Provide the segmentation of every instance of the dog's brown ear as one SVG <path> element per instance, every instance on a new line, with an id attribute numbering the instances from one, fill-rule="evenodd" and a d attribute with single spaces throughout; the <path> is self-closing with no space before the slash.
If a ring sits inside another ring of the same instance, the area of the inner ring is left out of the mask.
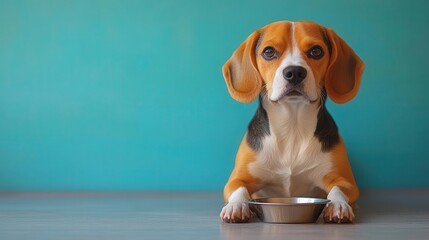
<path id="1" fill-rule="evenodd" d="M 223 73 L 229 93 L 237 101 L 245 103 L 250 102 L 256 98 L 261 90 L 262 80 L 256 64 L 255 49 L 260 36 L 259 30 L 251 34 L 239 47 L 233 54 L 229 60 L 223 65 Z"/>
<path id="2" fill-rule="evenodd" d="M 326 34 L 331 46 L 331 53 L 330 60 L 325 77 L 325 86 L 329 97 L 336 103 L 346 103 L 355 97 L 358 91 L 364 68 L 364 63 L 347 44 L 344 40 L 339 37 L 332 29 L 326 29 Z"/>

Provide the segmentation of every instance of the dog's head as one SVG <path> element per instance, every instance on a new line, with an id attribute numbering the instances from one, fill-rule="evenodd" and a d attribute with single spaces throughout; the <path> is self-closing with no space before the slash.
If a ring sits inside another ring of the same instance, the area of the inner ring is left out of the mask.
<path id="1" fill-rule="evenodd" d="M 303 102 L 314 103 L 321 99 L 324 87 L 330 99 L 337 103 L 344 103 L 352 99 L 357 93 L 364 67 L 363 62 L 345 42 L 332 30 L 311 22 L 293 22 L 283 21 L 270 24 L 254 32 L 244 41 L 223 66 L 223 73 L 229 92 L 234 99 L 241 102 L 249 102 L 255 99 L 262 89 L 271 102 Z"/>

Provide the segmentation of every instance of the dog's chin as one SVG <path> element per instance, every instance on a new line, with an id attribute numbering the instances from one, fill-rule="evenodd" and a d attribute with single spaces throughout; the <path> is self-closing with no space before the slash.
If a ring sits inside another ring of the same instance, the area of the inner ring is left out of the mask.
<path id="1" fill-rule="evenodd" d="M 305 98 L 307 97 L 301 96 L 287 96 L 283 97 L 280 101 L 280 102 L 293 103 L 302 103 L 300 102 L 304 103 L 309 102 L 309 99 Z"/>
<path id="2" fill-rule="evenodd" d="M 270 102 L 277 103 L 303 103 L 312 104 L 316 103 L 318 99 L 316 98 L 313 99 L 305 93 L 304 92 L 292 90 L 293 91 L 288 91 L 283 94 L 282 95 L 279 99 L 274 101 L 273 100 Z"/>

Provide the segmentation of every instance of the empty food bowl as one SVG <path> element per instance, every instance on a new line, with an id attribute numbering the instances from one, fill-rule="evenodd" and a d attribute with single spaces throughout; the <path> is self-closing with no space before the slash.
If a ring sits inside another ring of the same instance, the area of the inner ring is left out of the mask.
<path id="1" fill-rule="evenodd" d="M 256 214 L 261 221 L 269 223 L 312 223 L 316 222 L 319 216 L 323 210 L 326 205 L 331 200 L 317 198 L 297 197 L 291 197 L 287 198 L 268 198 L 252 199 L 247 201 L 251 210 Z"/>

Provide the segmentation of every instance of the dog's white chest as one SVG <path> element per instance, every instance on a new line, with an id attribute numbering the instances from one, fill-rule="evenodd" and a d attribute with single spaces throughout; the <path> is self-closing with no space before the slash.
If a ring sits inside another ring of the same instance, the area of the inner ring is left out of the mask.
<path id="1" fill-rule="evenodd" d="M 314 129 L 310 121 L 307 126 L 303 126 L 300 131 L 299 127 L 291 129 L 282 129 L 283 131 L 275 129 L 272 134 L 264 138 L 262 150 L 258 153 L 255 161 L 249 165 L 249 172 L 254 176 L 260 179 L 264 187 L 259 191 L 254 194 L 254 197 L 277 197 L 300 196 L 310 196 L 319 197 L 318 188 L 323 188 L 323 177 L 330 171 L 331 167 L 330 154 L 322 151 L 321 144 L 314 135 Z"/>

